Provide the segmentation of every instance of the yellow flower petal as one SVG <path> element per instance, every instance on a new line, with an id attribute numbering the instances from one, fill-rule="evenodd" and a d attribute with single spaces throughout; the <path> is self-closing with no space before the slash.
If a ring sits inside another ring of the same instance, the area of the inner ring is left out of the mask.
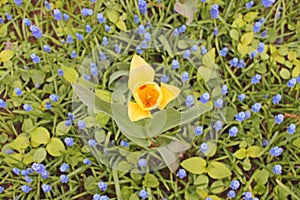
<path id="1" fill-rule="evenodd" d="M 128 107 L 128 115 L 130 120 L 133 121 L 137 121 L 144 118 L 151 117 L 151 112 L 148 110 L 142 110 L 138 104 L 133 102 L 129 102 Z"/>
<path id="2" fill-rule="evenodd" d="M 181 91 L 178 87 L 170 85 L 163 83 L 161 83 L 162 99 L 162 100 L 159 106 L 159 109 L 162 110 L 166 107 L 166 105 L 174 99 L 179 95 Z"/>
<path id="3" fill-rule="evenodd" d="M 130 72 L 129 74 L 128 87 L 131 91 L 134 91 L 135 87 L 141 83 L 146 82 L 152 82 L 154 79 L 155 72 L 154 70 L 144 59 L 137 55 L 134 55 L 131 61 Z"/>
<path id="4" fill-rule="evenodd" d="M 156 108 L 160 105 L 162 98 L 162 94 L 161 89 L 157 83 L 153 82 L 148 82 L 138 86 L 133 93 L 133 96 L 135 100 L 138 104 L 142 110 L 151 110 Z"/>

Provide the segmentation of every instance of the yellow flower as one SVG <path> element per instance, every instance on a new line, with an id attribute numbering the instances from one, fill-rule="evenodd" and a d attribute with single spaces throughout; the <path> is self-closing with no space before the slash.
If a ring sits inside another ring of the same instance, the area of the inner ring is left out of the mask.
<path id="1" fill-rule="evenodd" d="M 180 89 L 174 86 L 163 83 L 160 84 L 160 86 L 154 82 L 154 78 L 155 72 L 153 68 L 147 63 L 146 63 L 144 59 L 137 55 L 134 55 L 131 61 L 130 71 L 129 74 L 128 87 L 131 91 L 133 95 L 135 102 L 129 102 L 128 107 L 128 115 L 131 121 L 137 121 L 144 118 L 151 117 L 151 113 L 150 110 L 158 108 L 162 111 L 166 106 L 166 105 L 178 96 L 181 91 Z"/>

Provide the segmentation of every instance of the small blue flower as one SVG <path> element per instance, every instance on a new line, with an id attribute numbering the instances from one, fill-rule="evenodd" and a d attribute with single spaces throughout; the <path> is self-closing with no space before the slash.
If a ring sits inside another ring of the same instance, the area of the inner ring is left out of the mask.
<path id="1" fill-rule="evenodd" d="M 1 16 L 0 18 L 0 24 L 3 24 L 4 22 L 4 20 Z"/>
<path id="2" fill-rule="evenodd" d="M 223 85 L 222 88 L 222 94 L 223 96 L 227 94 L 228 92 L 228 86 L 227 85 Z"/>
<path id="3" fill-rule="evenodd" d="M 198 44 L 197 46 L 196 44 L 192 46 L 191 49 L 192 52 L 196 52 L 198 48 Z"/>
<path id="4" fill-rule="evenodd" d="M 54 94 L 51 94 L 49 97 L 52 102 L 57 102 L 59 99 L 58 95 Z"/>
<path id="5" fill-rule="evenodd" d="M 88 23 L 86 26 L 86 31 L 87 33 L 91 32 L 91 28 L 92 29 L 90 25 Z"/>
<path id="6" fill-rule="evenodd" d="M 211 10 L 210 9 L 211 19 L 217 19 L 219 14 L 219 6 L 217 4 L 213 4 Z"/>
<path id="7" fill-rule="evenodd" d="M 186 177 L 186 170 L 181 168 L 181 169 L 178 170 L 177 175 L 180 179 L 184 179 L 182 178 Z"/>
<path id="8" fill-rule="evenodd" d="M 239 59 L 238 61 L 238 58 L 234 57 L 236 58 L 231 59 L 229 63 L 232 67 L 237 67 Z"/>
<path id="9" fill-rule="evenodd" d="M 77 57 L 77 53 L 76 50 L 72 50 L 71 55 L 71 57 L 72 59 Z"/>
<path id="10" fill-rule="evenodd" d="M 210 100 L 210 96 L 209 93 L 205 93 L 200 96 L 200 100 L 202 103 L 206 103 Z"/>
<path id="11" fill-rule="evenodd" d="M 232 126 L 229 130 L 229 136 L 234 137 L 238 134 L 238 129 L 235 125 L 233 128 Z"/>
<path id="12" fill-rule="evenodd" d="M 105 24 L 104 28 L 106 32 L 109 32 L 111 29 L 109 25 Z"/>
<path id="13" fill-rule="evenodd" d="M 50 192 L 52 188 L 51 187 L 50 185 L 46 184 L 42 184 L 42 189 L 45 193 Z"/>
<path id="14" fill-rule="evenodd" d="M 84 7 L 81 11 L 82 16 L 86 17 L 87 16 L 91 16 L 93 14 L 93 10 L 91 9 L 85 8 Z"/>
<path id="15" fill-rule="evenodd" d="M 179 68 L 179 64 L 178 60 L 174 59 L 172 61 L 172 69 L 178 69 Z"/>
<path id="16" fill-rule="evenodd" d="M 32 24 L 30 20 L 26 18 L 25 19 L 24 17 L 23 22 L 26 26 L 31 26 L 31 24 Z"/>
<path id="17" fill-rule="evenodd" d="M 217 99 L 214 104 L 216 108 L 222 108 L 223 106 L 223 100 L 221 99 Z"/>
<path id="18" fill-rule="evenodd" d="M 105 35 L 102 39 L 102 45 L 107 46 L 108 44 L 108 39 Z"/>
<path id="19" fill-rule="evenodd" d="M 144 34 L 144 39 L 146 42 L 150 42 L 151 40 L 151 34 L 147 32 Z"/>
<path id="20" fill-rule="evenodd" d="M 185 32 L 187 27 L 185 26 L 187 25 L 182 25 L 178 28 L 179 32 L 180 33 L 184 33 Z"/>
<path id="21" fill-rule="evenodd" d="M 212 200 L 212 198 L 210 197 L 206 197 L 205 200 Z"/>
<path id="22" fill-rule="evenodd" d="M 23 93 L 21 89 L 20 88 L 16 88 L 15 87 L 14 92 L 18 97 L 22 95 Z"/>
<path id="23" fill-rule="evenodd" d="M 90 139 L 89 141 L 88 139 L 88 143 L 91 147 L 95 147 L 97 144 L 96 140 L 92 139 Z"/>
<path id="24" fill-rule="evenodd" d="M 252 51 L 254 52 L 250 53 L 249 57 L 251 58 L 249 59 L 254 59 L 255 55 L 256 57 L 257 52 L 256 51 Z"/>
<path id="25" fill-rule="evenodd" d="M 294 124 L 290 124 L 287 129 L 288 134 L 294 134 L 296 130 L 296 125 Z"/>
<path id="26" fill-rule="evenodd" d="M 161 82 L 166 83 L 168 82 L 168 76 L 166 75 L 162 75 L 161 80 Z"/>
<path id="27" fill-rule="evenodd" d="M 128 147 L 129 145 L 128 141 L 126 141 L 122 140 L 120 143 L 120 145 L 124 147 Z"/>
<path id="28" fill-rule="evenodd" d="M 282 166 L 280 164 L 276 164 L 273 168 L 272 170 L 274 174 L 278 175 L 282 173 Z"/>
<path id="29" fill-rule="evenodd" d="M 100 182 L 98 183 L 98 187 L 101 191 L 105 191 L 107 189 L 108 185 L 107 184 L 103 182 Z"/>
<path id="30" fill-rule="evenodd" d="M 139 158 L 138 165 L 141 167 L 145 167 L 147 164 L 147 160 L 143 158 L 141 158 L 140 160 Z"/>
<path id="31" fill-rule="evenodd" d="M 244 192 L 244 196 L 245 200 L 252 200 L 252 193 L 250 192 Z"/>
<path id="32" fill-rule="evenodd" d="M 280 156 L 282 154 L 283 150 L 281 147 L 276 146 L 274 147 L 270 150 L 270 155 L 273 156 Z"/>
<path id="33" fill-rule="evenodd" d="M 238 68 L 244 68 L 246 65 L 247 64 L 243 61 L 245 60 L 240 59 L 237 65 Z"/>
<path id="34" fill-rule="evenodd" d="M 215 122 L 213 126 L 213 127 L 216 131 L 220 131 L 223 127 L 223 125 L 222 121 L 219 120 Z"/>
<path id="35" fill-rule="evenodd" d="M 256 84 L 260 82 L 261 78 L 261 75 L 259 74 L 257 74 L 251 78 L 251 82 L 252 84 Z"/>
<path id="36" fill-rule="evenodd" d="M 23 176 L 27 176 L 29 174 L 27 170 L 25 169 L 23 170 L 21 170 L 21 175 Z"/>
<path id="37" fill-rule="evenodd" d="M 75 35 L 78 40 L 82 41 L 84 38 L 82 34 L 78 33 L 75 34 Z"/>
<path id="38" fill-rule="evenodd" d="M 146 30 L 144 24 L 143 26 L 142 24 L 138 26 L 137 31 L 136 29 L 137 34 L 145 34 Z"/>
<path id="39" fill-rule="evenodd" d="M 182 81 L 185 82 L 189 80 L 189 76 L 188 72 L 183 72 L 182 75 Z"/>
<path id="40" fill-rule="evenodd" d="M 64 13 L 63 16 L 64 20 L 67 21 L 69 20 L 70 16 L 68 14 Z"/>
<path id="41" fill-rule="evenodd" d="M 79 120 L 78 123 L 79 130 L 80 129 L 85 129 L 86 128 L 86 124 L 83 120 Z"/>
<path id="42" fill-rule="evenodd" d="M 33 163 L 31 168 L 33 168 L 31 169 L 39 174 L 42 174 L 45 170 L 45 166 L 42 164 L 37 163 Z"/>
<path id="43" fill-rule="evenodd" d="M 272 97 L 272 100 L 273 104 L 278 104 L 281 100 L 282 96 L 280 94 L 276 94 L 276 95 Z"/>
<path id="44" fill-rule="evenodd" d="M 21 171 L 19 168 L 13 168 L 12 171 L 15 175 L 19 175 Z"/>
<path id="45" fill-rule="evenodd" d="M 139 195 L 140 198 L 145 199 L 148 197 L 148 192 L 145 190 L 140 190 Z"/>
<path id="46" fill-rule="evenodd" d="M 32 178 L 26 175 L 24 178 L 24 179 L 27 183 L 31 183 L 32 182 Z"/>
<path id="47" fill-rule="evenodd" d="M 194 131 L 195 135 L 201 135 L 203 132 L 203 127 L 202 126 L 199 126 L 195 127 Z"/>
<path id="48" fill-rule="evenodd" d="M 83 163 L 87 165 L 91 165 L 91 161 L 87 158 L 86 157 L 83 161 Z"/>
<path id="49" fill-rule="evenodd" d="M 12 20 L 12 15 L 6 12 L 5 15 L 8 21 Z"/>
<path id="50" fill-rule="evenodd" d="M 64 75 L 64 71 L 63 70 L 59 68 L 58 71 L 58 76 L 63 76 Z"/>
<path id="51" fill-rule="evenodd" d="M 34 37 L 38 39 L 42 37 L 43 35 L 41 31 L 37 26 L 33 25 L 30 26 L 30 31 L 31 31 Z"/>
<path id="52" fill-rule="evenodd" d="M 201 54 L 204 55 L 208 52 L 207 51 L 206 47 L 202 46 L 201 47 Z"/>
<path id="53" fill-rule="evenodd" d="M 191 107 L 194 103 L 194 97 L 192 95 L 188 95 L 185 100 L 185 103 L 187 107 Z"/>
<path id="54" fill-rule="evenodd" d="M 97 15 L 97 19 L 100 24 L 107 22 L 106 21 L 105 17 L 104 16 L 102 13 L 98 13 Z"/>
<path id="55" fill-rule="evenodd" d="M 256 34 L 257 33 L 260 31 L 262 24 L 262 23 L 258 21 L 256 22 L 255 23 L 253 27 L 253 30 Z"/>
<path id="56" fill-rule="evenodd" d="M 22 6 L 22 0 L 14 0 L 15 4 L 18 6 Z"/>
<path id="57" fill-rule="evenodd" d="M 266 38 L 267 36 L 267 30 L 263 30 L 265 31 L 261 32 L 260 37 L 262 38 Z"/>
<path id="58" fill-rule="evenodd" d="M 246 95 L 244 94 L 239 94 L 238 97 L 239 100 L 242 101 L 246 98 Z"/>
<path id="59" fill-rule="evenodd" d="M 31 189 L 29 186 L 25 185 L 22 185 L 24 186 L 21 186 L 21 190 L 26 193 L 28 193 L 32 190 Z"/>
<path id="60" fill-rule="evenodd" d="M 173 33 L 175 37 L 179 36 L 179 30 L 180 29 L 176 28 L 174 29 L 174 33 Z"/>
<path id="61" fill-rule="evenodd" d="M 45 1 L 44 4 L 47 10 L 51 10 L 51 6 L 48 1 Z"/>
<path id="62" fill-rule="evenodd" d="M 204 142 L 204 144 L 203 142 L 200 146 L 200 152 L 204 152 L 203 153 L 207 152 L 208 148 L 208 144 Z"/>
<path id="63" fill-rule="evenodd" d="M 61 175 L 60 176 L 60 181 L 63 183 L 68 183 L 69 178 L 67 177 L 69 176 L 63 174 Z"/>
<path id="64" fill-rule="evenodd" d="M 45 170 L 41 173 L 41 175 L 43 179 L 47 179 L 49 176 L 49 172 Z"/>
<path id="65" fill-rule="evenodd" d="M 224 48 L 220 50 L 220 55 L 224 57 L 226 56 L 228 52 L 228 48 L 226 47 L 224 47 Z"/>
<path id="66" fill-rule="evenodd" d="M 49 52 L 48 53 L 51 51 L 51 47 L 48 45 L 44 45 L 43 47 L 45 52 Z"/>
<path id="67" fill-rule="evenodd" d="M 56 20 L 57 21 L 62 20 L 63 16 L 62 17 L 62 12 L 58 9 L 54 9 L 53 13 L 55 21 Z"/>
<path id="68" fill-rule="evenodd" d="M 121 50 L 120 46 L 117 44 L 115 44 L 114 49 L 115 53 L 120 54 Z"/>
<path id="69" fill-rule="evenodd" d="M 38 56 L 34 53 L 32 55 L 31 53 L 31 58 L 34 63 L 39 63 L 40 61 L 40 57 Z"/>
<path id="70" fill-rule="evenodd" d="M 7 154 L 13 154 L 15 152 L 11 149 L 8 149 L 4 152 Z"/>
<path id="71" fill-rule="evenodd" d="M 271 7 L 275 2 L 275 0 L 261 0 L 262 5 L 266 8 Z"/>
<path id="72" fill-rule="evenodd" d="M 61 172 L 65 172 L 69 169 L 69 165 L 66 163 L 62 163 L 61 167 L 60 165 L 60 170 Z"/>
<path id="73" fill-rule="evenodd" d="M 261 104 L 259 103 L 255 103 L 254 106 L 253 104 L 251 108 L 254 113 L 255 113 L 259 112 L 261 108 Z"/>
<path id="74" fill-rule="evenodd" d="M 47 101 L 45 104 L 45 108 L 48 110 L 49 110 L 53 107 L 52 106 L 51 102 Z"/>
<path id="75" fill-rule="evenodd" d="M 215 36 L 217 36 L 219 33 L 219 31 L 217 27 L 213 29 L 215 30 L 213 31 Z"/>
<path id="76" fill-rule="evenodd" d="M 137 46 L 136 49 L 137 54 L 141 55 L 143 51 L 141 47 L 139 46 Z"/>
<path id="77" fill-rule="evenodd" d="M 104 53 L 102 52 L 99 53 L 100 59 L 101 60 L 103 60 L 101 61 L 106 60 L 106 57 Z"/>
<path id="78" fill-rule="evenodd" d="M 30 112 L 32 110 L 32 106 L 29 104 L 25 104 L 24 103 L 23 108 L 26 112 Z"/>
<path id="79" fill-rule="evenodd" d="M 283 114 L 279 114 L 275 116 L 274 119 L 274 123 L 277 124 L 281 124 L 282 123 L 284 119 L 284 115 Z"/>
<path id="80" fill-rule="evenodd" d="M 184 58 L 186 59 L 190 57 L 191 53 L 191 51 L 189 49 L 185 51 L 183 55 L 183 59 Z"/>
<path id="81" fill-rule="evenodd" d="M 141 14 L 145 14 L 147 11 L 147 4 L 145 0 L 138 0 L 138 7 Z"/>
<path id="82" fill-rule="evenodd" d="M 147 43 L 144 39 L 141 44 L 142 49 L 147 49 L 148 47 Z"/>
<path id="83" fill-rule="evenodd" d="M 227 194 L 228 197 L 231 198 L 235 198 L 236 196 L 236 192 L 234 190 L 230 190 Z"/>
<path id="84" fill-rule="evenodd" d="M 264 50 L 264 43 L 262 42 L 260 42 L 258 46 L 257 51 L 258 53 L 262 53 Z"/>
<path id="85" fill-rule="evenodd" d="M 134 23 L 138 24 L 140 20 L 138 16 L 135 14 L 134 17 Z"/>
<path id="86" fill-rule="evenodd" d="M 236 121 L 241 122 L 242 122 L 246 119 L 246 115 L 245 112 L 242 111 L 240 112 L 235 115 L 236 119 Z"/>
<path id="87" fill-rule="evenodd" d="M 1 185 L 0 187 L 0 192 L 1 194 L 4 190 L 4 189 Z"/>
<path id="88" fill-rule="evenodd" d="M 251 9 L 249 8 L 253 7 L 254 3 L 254 1 L 250 1 L 251 2 L 247 2 L 245 5 L 247 9 Z"/>
<path id="89" fill-rule="evenodd" d="M 93 196 L 93 200 L 100 200 L 101 196 L 100 194 L 94 194 Z"/>
<path id="90" fill-rule="evenodd" d="M 232 180 L 230 184 L 230 188 L 234 190 L 237 190 L 240 186 L 240 182 L 237 180 Z"/>
<path id="91" fill-rule="evenodd" d="M 297 82 L 297 79 L 295 78 L 290 79 L 287 83 L 288 87 L 290 88 L 295 86 Z"/>
<path id="92" fill-rule="evenodd" d="M 67 35 L 66 40 L 67 43 L 73 43 L 73 39 L 71 35 Z"/>

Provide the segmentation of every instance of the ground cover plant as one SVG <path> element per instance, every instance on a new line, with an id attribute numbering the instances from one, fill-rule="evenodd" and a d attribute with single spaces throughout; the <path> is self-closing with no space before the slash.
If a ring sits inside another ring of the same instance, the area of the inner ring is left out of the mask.
<path id="1" fill-rule="evenodd" d="M 0 0 L 0 199 L 120 199 L 124 200 L 149 199 L 199 200 L 238 199 L 252 200 L 259 199 L 300 199 L 300 47 L 300 2 L 296 0 L 257 0 L 253 1 L 235 0 L 126 0 L 56 1 Z"/>

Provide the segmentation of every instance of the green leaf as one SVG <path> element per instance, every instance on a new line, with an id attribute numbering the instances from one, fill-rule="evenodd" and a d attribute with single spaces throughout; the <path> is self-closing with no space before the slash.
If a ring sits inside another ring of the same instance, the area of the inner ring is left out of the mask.
<path id="1" fill-rule="evenodd" d="M 254 32 L 247 32 L 249 33 L 245 33 L 241 38 L 241 42 L 243 45 L 247 45 L 251 44 L 251 43 L 253 40 L 254 36 Z"/>
<path id="2" fill-rule="evenodd" d="M 236 29 L 232 29 L 229 33 L 231 38 L 234 40 L 238 41 L 239 39 L 239 33 Z"/>
<path id="3" fill-rule="evenodd" d="M 152 174 L 146 174 L 144 177 L 144 181 L 142 182 L 143 186 L 147 187 L 151 187 L 154 188 L 159 186 L 159 182 L 157 178 Z"/>
<path id="4" fill-rule="evenodd" d="M 61 67 L 64 72 L 64 75 L 63 75 L 66 80 L 67 81 L 71 83 L 75 83 L 76 82 L 78 78 L 78 74 L 76 70 L 70 67 L 67 67 L 63 66 Z"/>
<path id="5" fill-rule="evenodd" d="M 299 148 L 300 146 L 300 137 L 296 138 L 298 139 L 293 140 L 292 145 L 294 145 L 294 146 Z"/>
<path id="6" fill-rule="evenodd" d="M 202 66 L 198 68 L 198 73 L 203 80 L 205 81 L 203 82 L 208 82 L 211 78 L 211 73 L 213 73 L 213 70 L 210 69 L 206 67 Z"/>
<path id="7" fill-rule="evenodd" d="M 284 46 L 283 46 L 279 48 L 277 52 L 278 52 L 279 55 L 284 56 L 288 55 L 288 48 Z"/>
<path id="8" fill-rule="evenodd" d="M 121 20 L 119 20 L 116 24 L 117 28 L 118 28 L 123 31 L 126 31 L 127 29 L 125 22 Z"/>
<path id="9" fill-rule="evenodd" d="M 259 13 L 260 12 L 248 12 L 244 17 L 244 21 L 248 22 L 252 22 L 256 17 L 257 19 L 257 17 Z"/>
<path id="10" fill-rule="evenodd" d="M 260 170 L 257 170 L 255 171 L 253 176 L 255 181 L 259 184 L 264 185 L 268 182 L 269 177 L 269 173 L 268 170 L 264 169 Z"/>
<path id="11" fill-rule="evenodd" d="M 290 79 L 291 74 L 289 70 L 285 68 L 282 68 L 279 73 L 282 78 L 286 80 Z"/>
<path id="12" fill-rule="evenodd" d="M 2 52 L 1 50 L 0 57 L 0 64 L 2 62 L 6 62 L 10 60 L 14 55 L 14 52 L 11 50 L 3 50 Z"/>
<path id="13" fill-rule="evenodd" d="M 239 159 L 244 159 L 246 156 L 246 152 L 247 152 L 245 148 L 242 148 L 240 149 L 233 154 L 233 156 Z"/>
<path id="14" fill-rule="evenodd" d="M 119 19 L 119 15 L 121 15 L 115 10 L 111 10 L 107 11 L 106 15 L 108 19 L 108 20 L 115 24 Z"/>
<path id="15" fill-rule="evenodd" d="M 206 162 L 203 158 L 199 157 L 191 157 L 193 158 L 189 158 L 185 160 L 181 163 L 181 166 L 187 170 L 189 172 L 195 174 L 203 174 L 205 171 Z"/>
<path id="16" fill-rule="evenodd" d="M 24 132 L 28 132 L 31 128 L 32 130 L 33 124 L 33 123 L 31 119 L 29 117 L 28 119 L 24 119 L 22 126 L 22 131 Z"/>
<path id="17" fill-rule="evenodd" d="M 298 55 L 297 56 L 297 52 L 292 50 L 288 52 L 288 59 L 291 61 L 296 60 Z"/>
<path id="18" fill-rule="evenodd" d="M 252 165 L 249 158 L 247 156 L 243 161 L 242 166 L 243 164 L 243 168 L 245 171 L 249 171 L 251 169 Z"/>
<path id="19" fill-rule="evenodd" d="M 209 178 L 205 175 L 202 174 L 202 175 L 197 176 L 196 180 L 194 181 L 194 185 L 195 185 L 197 189 L 204 189 L 208 188 Z"/>
<path id="20" fill-rule="evenodd" d="M 207 67 L 211 67 L 215 65 L 215 48 L 213 48 L 203 56 L 202 61 L 203 65 Z"/>
<path id="21" fill-rule="evenodd" d="M 56 157 L 61 156 L 64 151 L 65 153 L 65 147 L 62 141 L 58 138 L 52 137 L 49 144 L 48 144 L 46 148 L 48 153 L 52 156 Z"/>
<path id="22" fill-rule="evenodd" d="M 45 148 L 39 148 L 35 150 L 33 154 L 33 161 L 39 163 L 40 163 L 46 159 L 46 157 L 47 153 Z"/>
<path id="23" fill-rule="evenodd" d="M 139 200 L 140 199 L 136 193 L 135 193 L 131 194 L 131 195 L 129 199 L 130 200 Z"/>
<path id="24" fill-rule="evenodd" d="M 247 150 L 247 156 L 252 157 L 250 158 L 254 158 L 258 157 L 258 156 L 261 152 L 263 149 L 262 147 L 258 146 L 250 146 Z"/>
<path id="25" fill-rule="evenodd" d="M 70 131 L 71 127 L 72 126 L 67 126 L 65 125 L 66 121 L 62 121 L 58 123 L 56 127 L 56 131 L 55 132 L 56 136 L 62 136 L 66 134 Z"/>
<path id="26" fill-rule="evenodd" d="M 31 140 L 33 142 L 37 144 L 47 144 L 49 142 L 50 138 L 50 134 L 46 128 L 42 127 L 38 127 L 36 128 L 30 132 Z"/>
<path id="27" fill-rule="evenodd" d="M 208 147 L 207 151 L 203 154 L 207 157 L 212 157 L 216 154 L 217 150 L 217 146 L 216 142 L 212 141 L 208 141 L 207 143 Z"/>
<path id="28" fill-rule="evenodd" d="M 95 133 L 95 140 L 100 144 L 105 141 L 106 138 L 106 134 L 104 130 L 102 128 L 101 130 L 97 130 Z"/>
<path id="29" fill-rule="evenodd" d="M 87 176 L 89 177 L 85 178 L 84 183 L 84 187 L 86 191 L 90 194 L 95 194 L 99 192 L 99 188 L 97 187 L 97 183 L 95 178 L 92 176 Z"/>
<path id="30" fill-rule="evenodd" d="M 220 162 L 213 161 L 211 162 L 210 162 L 208 167 L 207 169 L 208 175 L 212 178 L 217 179 L 221 179 L 226 177 L 231 176 L 232 173 L 231 172 L 228 167 L 224 164 Z"/>
<path id="31" fill-rule="evenodd" d="M 292 77 L 296 77 L 300 75 L 300 65 L 296 66 L 295 66 L 292 72 Z"/>
<path id="32" fill-rule="evenodd" d="M 41 84 L 45 82 L 46 75 L 43 71 L 39 70 L 31 70 L 30 72 L 32 80 L 34 84 Z"/>
<path id="33" fill-rule="evenodd" d="M 110 86 L 114 81 L 123 76 L 124 76 L 128 75 L 128 71 L 118 70 L 120 71 L 117 71 L 113 73 L 110 75 L 108 85 Z M 111 87 L 110 89 L 112 89 Z"/>
<path id="34" fill-rule="evenodd" d="M 7 36 L 8 25 L 7 24 L 3 24 L 5 25 L 0 26 L 0 38 L 3 38 Z"/>
<path id="35" fill-rule="evenodd" d="M 26 149 L 30 144 L 30 143 L 27 137 L 23 135 L 20 135 L 12 141 L 12 142 L 8 145 L 12 148 L 19 151 L 22 150 Z"/>
<path id="36" fill-rule="evenodd" d="M 193 20 L 194 19 L 194 15 L 197 9 L 197 1 L 191 0 L 177 0 L 174 6 L 175 11 L 184 16 L 188 18 L 186 24 L 190 24 Z"/>
<path id="37" fill-rule="evenodd" d="M 248 52 L 249 54 L 249 46 L 239 43 L 237 48 L 239 53 L 240 53 L 243 58 Z"/>
<path id="38" fill-rule="evenodd" d="M 189 44 L 184 40 L 179 40 L 178 42 L 178 46 L 177 44 L 178 48 L 182 49 L 186 49 L 189 48 Z"/>
<path id="39" fill-rule="evenodd" d="M 218 181 L 215 181 L 211 184 L 210 189 L 211 189 L 211 193 L 216 194 L 222 193 L 226 188 L 224 184 L 221 180 L 216 180 Z"/>

